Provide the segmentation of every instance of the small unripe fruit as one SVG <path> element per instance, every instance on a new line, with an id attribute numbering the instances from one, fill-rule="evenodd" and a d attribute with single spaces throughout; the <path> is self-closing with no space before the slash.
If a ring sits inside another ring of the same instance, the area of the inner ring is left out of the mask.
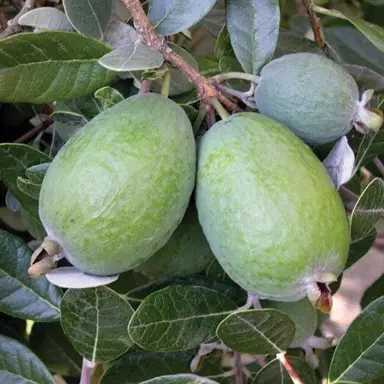
<path id="1" fill-rule="evenodd" d="M 324 167 L 307 145 L 286 127 L 267 117 L 254 113 L 240 113 L 217 123 L 202 137 L 199 146 L 196 198 L 199 220 L 213 253 L 229 276 L 247 291 L 265 299 L 281 301 L 298 301 L 307 295 L 314 304 L 321 298 L 322 292 L 318 285 L 324 286 L 337 278 L 345 266 L 349 247 L 349 226 L 342 201 Z"/>
<path id="2" fill-rule="evenodd" d="M 365 108 L 365 101 L 360 102 L 357 84 L 351 75 L 342 67 L 326 57 L 311 53 L 296 53 L 283 56 L 267 64 L 261 71 L 261 82 L 256 86 L 255 96 L 257 107 L 262 114 L 270 117 L 287 126 L 308 143 L 314 145 L 334 141 L 345 135 L 355 126 L 360 130 L 365 125 L 369 128 L 375 128 L 378 124 L 375 120 L 383 118 Z"/>
<path id="3" fill-rule="evenodd" d="M 70 139 L 54 159 L 44 179 L 40 193 L 39 214 L 48 236 L 59 244 L 62 253 L 75 267 L 84 272 L 97 275 L 108 275 L 130 270 L 146 260 L 166 243 L 184 216 L 194 186 L 196 153 L 192 127 L 183 109 L 172 101 L 159 95 L 150 94 L 142 96 L 134 96 L 125 100 L 96 117 Z"/>

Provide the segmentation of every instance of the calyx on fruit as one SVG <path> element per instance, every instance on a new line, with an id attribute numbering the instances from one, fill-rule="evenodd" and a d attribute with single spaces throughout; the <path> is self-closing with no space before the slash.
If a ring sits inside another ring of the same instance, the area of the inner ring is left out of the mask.
<path id="1" fill-rule="evenodd" d="M 184 215 L 194 186 L 196 153 L 195 142 L 190 122 L 183 109 L 174 102 L 159 95 L 149 94 L 128 98 L 97 116 L 67 142 L 52 162 L 42 184 L 39 203 L 39 214 L 48 236 L 57 246 L 57 254 L 63 255 L 82 272 L 97 275 L 110 275 L 133 269 L 166 244 Z"/>
<path id="2" fill-rule="evenodd" d="M 260 83 L 256 86 L 255 96 L 257 107 L 261 113 L 278 121 L 287 126 L 308 143 L 315 145 L 333 141 L 347 134 L 354 127 L 361 132 L 379 129 L 384 118 L 376 111 L 365 107 L 373 92 L 369 91 L 370 97 L 362 97 L 360 101 L 358 87 L 353 78 L 345 69 L 328 58 L 312 53 L 295 53 L 283 56 L 270 62 L 262 70 Z"/>
<path id="3" fill-rule="evenodd" d="M 248 292 L 258 295 L 262 299 L 281 301 L 297 301 L 307 296 L 314 305 L 324 311 L 329 311 L 332 304 L 327 285 L 336 280 L 346 264 L 350 240 L 349 227 L 343 204 L 324 167 L 307 145 L 285 126 L 265 116 L 254 113 L 239 113 L 217 123 L 202 137 L 199 146 L 196 200 L 199 220 L 212 251 L 227 274 Z"/>
<path id="4" fill-rule="evenodd" d="M 211 263 L 214 258 L 200 225 L 198 220 L 196 208 L 194 204 L 190 204 L 182 221 L 163 248 L 158 251 L 135 270 L 150 278 L 171 277 L 182 277 L 200 273 Z"/>

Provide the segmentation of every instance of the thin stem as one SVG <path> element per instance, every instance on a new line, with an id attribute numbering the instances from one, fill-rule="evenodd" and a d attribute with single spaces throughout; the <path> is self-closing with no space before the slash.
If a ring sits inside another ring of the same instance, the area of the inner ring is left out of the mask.
<path id="1" fill-rule="evenodd" d="M 210 100 L 210 104 L 211 104 L 222 119 L 224 120 L 230 117 L 230 114 L 227 112 L 219 101 L 219 100 L 215 98 L 211 98 Z"/>
<path id="2" fill-rule="evenodd" d="M 31 10 L 34 9 L 36 0 L 26 0 L 22 8 L 18 14 L 14 17 L 8 26 L 0 35 L 0 39 L 6 38 L 12 35 L 17 33 L 22 32 L 22 28 L 20 26 L 18 22 L 21 17 L 22 16 Z"/>
<path id="3" fill-rule="evenodd" d="M 287 358 L 284 351 L 284 353 L 280 353 L 276 355 L 277 358 L 283 366 L 287 372 L 291 379 L 294 384 L 304 384 L 300 377 L 291 363 Z"/>
<path id="4" fill-rule="evenodd" d="M 261 81 L 261 77 L 259 76 L 241 72 L 226 72 L 228 73 L 223 73 L 212 77 L 211 80 L 218 83 L 224 82 L 224 81 L 232 79 L 240 79 L 248 81 L 250 81 L 257 84 Z"/>
<path id="5" fill-rule="evenodd" d="M 138 94 L 141 95 L 145 94 L 150 92 L 152 82 L 150 81 L 152 80 L 143 80 L 141 83 L 140 88 Z"/>
<path id="6" fill-rule="evenodd" d="M 243 367 L 241 359 L 241 354 L 238 352 L 234 352 L 233 355 L 233 366 L 235 373 L 235 383 L 238 384 L 243 384 L 244 382 L 243 371 Z"/>
<path id="7" fill-rule="evenodd" d="M 83 358 L 81 375 L 80 382 L 80 384 L 91 384 L 91 379 L 92 369 L 93 369 L 95 365 L 91 363 L 91 362 L 84 358 Z"/>
<path id="8" fill-rule="evenodd" d="M 210 108 L 205 108 L 207 112 L 206 116 L 206 120 L 208 129 L 210 129 L 216 122 L 215 110 L 209 105 L 207 106 Z"/>
<path id="9" fill-rule="evenodd" d="M 200 107 L 199 110 L 198 115 L 193 124 L 193 130 L 194 134 L 197 134 L 199 131 L 202 123 L 207 114 L 207 109 L 203 107 Z"/>
<path id="10" fill-rule="evenodd" d="M 171 81 L 171 72 L 168 70 L 165 75 L 163 79 L 163 82 L 161 91 L 161 95 L 165 97 L 167 97 L 169 96 Z"/>
<path id="11" fill-rule="evenodd" d="M 227 94 L 237 97 L 240 100 L 246 105 L 250 107 L 255 109 L 256 105 L 255 101 L 252 100 L 250 95 L 247 95 L 249 91 L 245 92 L 242 92 L 223 85 L 218 83 L 217 87 L 222 91 Z"/>
<path id="12" fill-rule="evenodd" d="M 324 37 L 321 25 L 320 20 L 317 16 L 314 10 L 314 4 L 313 0 L 302 0 L 302 3 L 305 9 L 311 25 L 314 35 L 314 39 L 317 44 L 324 50 L 326 50 L 327 46 Z"/>
<path id="13" fill-rule="evenodd" d="M 44 121 L 39 125 L 33 128 L 20 137 L 13 142 L 15 143 L 24 143 L 29 141 L 39 134 L 41 132 L 47 129 L 53 123 L 53 119 L 48 119 Z"/>
<path id="14" fill-rule="evenodd" d="M 384 166 L 383 162 L 378 158 L 380 157 L 376 157 L 374 160 L 374 163 L 375 165 L 382 175 L 384 178 Z"/>

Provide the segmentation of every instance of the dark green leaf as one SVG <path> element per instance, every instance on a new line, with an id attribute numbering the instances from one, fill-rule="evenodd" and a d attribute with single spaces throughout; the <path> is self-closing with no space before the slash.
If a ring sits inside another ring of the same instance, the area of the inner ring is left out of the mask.
<path id="1" fill-rule="evenodd" d="M 155 351 L 169 351 L 188 350 L 215 338 L 215 331 L 218 323 L 236 308 L 235 303 L 224 295 L 204 287 L 192 286 L 182 286 L 178 285 L 169 287 L 151 294 L 143 301 L 131 319 L 129 326 L 129 332 L 134 342 L 145 349 Z"/>
<path id="2" fill-rule="evenodd" d="M 168 278 L 162 278 L 148 283 L 134 289 L 127 293 L 128 299 L 141 300 L 153 293 L 172 285 L 201 286 L 221 293 L 237 303 L 242 304 L 246 301 L 247 296 L 246 292 L 237 286 L 227 284 L 212 280 L 202 279 L 204 278 L 194 277 L 190 277 L 180 278 L 176 277 Z"/>
<path id="3" fill-rule="evenodd" d="M 240 2 L 236 0 L 228 0 L 226 3 L 226 16 L 227 26 L 233 48 L 237 58 L 245 72 L 250 73 L 257 74 L 265 63 L 271 59 L 275 50 L 278 38 L 280 19 L 280 13 L 279 2 L 276 0 L 263 0 L 259 1 L 253 0 L 244 0 Z"/>
<path id="4" fill-rule="evenodd" d="M 331 16 L 349 21 L 375 45 L 379 49 L 384 52 L 384 29 L 377 25 L 368 22 L 364 20 L 346 15 L 336 10 L 329 10 L 315 5 L 315 10 L 319 13 L 329 16 Z"/>
<path id="5" fill-rule="evenodd" d="M 364 308 L 369 305 L 369 304 L 383 295 L 384 289 L 384 276 L 382 276 L 372 284 L 365 292 L 363 297 L 361 301 L 361 305 L 363 309 Z"/>
<path id="6" fill-rule="evenodd" d="M 137 353 L 127 354 L 119 359 L 106 371 L 101 380 L 100 384 L 135 384 L 159 376 L 190 372 L 190 364 L 194 356 L 191 352 L 139 352 Z M 202 370 L 198 373 L 204 376 L 210 375 L 221 374 L 220 368 L 214 367 L 205 361 Z"/>
<path id="7" fill-rule="evenodd" d="M 225 24 L 219 34 L 217 38 L 216 43 L 214 50 L 214 56 L 217 61 L 221 61 L 219 60 L 224 56 L 236 57 L 232 47 L 229 33 L 227 28 Z"/>
<path id="8" fill-rule="evenodd" d="M 20 176 L 24 176 L 27 169 L 32 166 L 37 164 L 46 163 L 51 160 L 49 156 L 27 145 L 21 144 L 10 144 L 4 143 L 0 145 L 0 162 L 1 166 L 0 171 L 0 178 L 19 202 L 23 208 L 32 214 L 33 216 L 38 217 L 38 205 L 37 201 L 24 193 L 17 187 L 17 178 Z"/>
<path id="9" fill-rule="evenodd" d="M 313 41 L 306 38 L 302 36 L 298 36 L 289 32 L 280 32 L 278 39 L 276 50 L 274 53 L 274 58 L 277 58 L 287 54 L 290 54 L 300 52 L 308 52 L 315 53 L 321 55 L 325 55 L 324 51 L 315 43 Z"/>
<path id="10" fill-rule="evenodd" d="M 56 113 L 63 112 L 71 113 L 83 116 L 88 120 L 90 120 L 97 115 L 102 111 L 98 102 L 94 96 L 85 96 L 65 101 L 59 101 L 55 103 L 54 109 Z"/>
<path id="11" fill-rule="evenodd" d="M 46 232 L 44 227 L 39 219 L 32 215 L 27 211 L 22 208 L 21 209 L 21 215 L 25 228 L 35 239 L 43 241 L 43 240 L 46 236 Z"/>
<path id="12" fill-rule="evenodd" d="M 384 296 L 373 302 L 365 308 L 353 322 L 337 346 L 332 360 L 329 375 L 329 383 L 355 382 L 360 383 L 366 383 L 384 374 Z"/>
<path id="13" fill-rule="evenodd" d="M 285 369 L 277 359 L 275 359 L 263 367 L 257 374 L 252 384 L 291 384 L 294 382 L 290 379 L 289 375 Z M 287 357 L 293 366 L 300 377 L 303 383 L 308 384 L 316 384 L 317 382 L 315 378 L 314 372 L 307 362 L 299 358 L 295 357 Z"/>
<path id="14" fill-rule="evenodd" d="M 169 1 L 167 0 L 152 0 L 149 6 L 148 17 L 158 33 L 165 36 L 172 35 L 185 30 L 191 27 L 204 17 L 211 9 L 217 0 L 196 0 L 192 3 L 188 0 Z"/>
<path id="15" fill-rule="evenodd" d="M 21 239 L 4 231 L 0 231 L 0 282 L 1 286 L 0 293 L 0 311 L 7 313 L 13 316 L 36 321 L 59 321 L 60 313 L 59 307 L 61 298 L 61 290 L 49 283 L 45 277 L 32 278 L 28 276 L 28 271 L 32 250 Z"/>
<path id="16" fill-rule="evenodd" d="M 384 152 L 384 129 L 380 129 L 376 132 L 367 134 L 362 136 L 361 140 L 359 143 L 355 163 L 356 161 L 355 170 L 358 170 L 362 166 L 364 166 L 371 162 L 374 158 Z"/>
<path id="17" fill-rule="evenodd" d="M 22 192 L 26 195 L 33 199 L 38 200 L 39 198 L 40 191 L 41 187 L 41 184 L 39 184 L 35 183 L 28 179 L 19 176 L 16 181 L 17 186 L 20 190 Z"/>
<path id="18" fill-rule="evenodd" d="M 114 88 L 108 86 L 100 89 L 95 93 L 95 97 L 99 102 L 100 103 L 103 110 L 105 110 L 124 100 L 124 98 L 122 94 Z"/>
<path id="19" fill-rule="evenodd" d="M 89 37 L 101 40 L 104 38 L 104 34 L 108 26 L 112 13 L 112 0 L 106 0 L 102 1 L 98 0 L 63 0 L 64 9 L 68 18 L 75 29 L 82 34 Z"/>
<path id="20" fill-rule="evenodd" d="M 0 57 L 0 101 L 7 102 L 48 103 L 57 100 L 64 100 L 91 94 L 101 87 L 108 84 L 116 76 L 115 72 L 109 71 L 98 64 L 98 59 L 108 53 L 110 49 L 105 45 L 92 39 L 84 37 L 76 33 L 68 32 L 42 32 L 40 33 L 27 33 L 15 35 L 0 41 L 0 49 L 2 53 Z"/>
<path id="21" fill-rule="evenodd" d="M 362 257 L 366 254 L 367 254 L 373 245 L 376 239 L 377 233 L 375 229 L 374 229 L 364 238 L 360 239 L 356 241 L 352 241 L 350 245 L 349 254 L 346 266 L 345 268 L 347 268 L 356 262 Z"/>
<path id="22" fill-rule="evenodd" d="M 218 384 L 217 382 L 204 377 L 199 376 L 191 374 L 180 374 L 176 375 L 171 375 L 158 377 L 142 382 L 142 384 Z"/>
<path id="23" fill-rule="evenodd" d="M 235 351 L 246 353 L 262 355 L 263 354 L 276 354 L 281 353 L 291 345 L 295 335 L 295 325 L 288 315 L 272 309 L 263 309 L 261 310 L 255 310 L 239 311 L 231 314 L 221 322 L 217 329 L 217 336 L 224 344 Z"/>
<path id="24" fill-rule="evenodd" d="M 384 181 L 379 178 L 375 178 L 365 189 L 362 193 L 353 210 L 351 216 L 351 238 L 353 242 L 359 241 L 369 236 L 372 236 L 372 232 L 379 218 L 384 207 Z"/>
<path id="25" fill-rule="evenodd" d="M 50 371 L 66 376 L 70 376 L 79 377 L 81 372 L 82 358 L 76 351 L 65 336 L 59 323 L 34 323 L 29 340 L 29 346 L 38 356 L 44 363 Z"/>
<path id="26" fill-rule="evenodd" d="M 55 384 L 55 380 L 44 365 L 35 354 L 31 352 L 28 348 L 16 341 L 7 337 L 0 335 L 0 382 L 6 384 L 21 383 Z"/>
<path id="27" fill-rule="evenodd" d="M 109 289 L 110 288 L 119 293 L 126 294 L 131 290 L 141 286 L 147 284 L 149 279 L 143 275 L 132 270 L 119 274 L 119 278 L 114 282 L 109 285 Z"/>
<path id="28" fill-rule="evenodd" d="M 61 322 L 64 332 L 78 352 L 89 361 L 93 363 L 102 362 L 114 359 L 129 349 L 133 344 L 128 334 L 127 327 L 130 319 L 133 313 L 133 309 L 123 297 L 106 287 L 98 287 L 86 289 L 69 289 L 65 294 L 61 303 Z"/>

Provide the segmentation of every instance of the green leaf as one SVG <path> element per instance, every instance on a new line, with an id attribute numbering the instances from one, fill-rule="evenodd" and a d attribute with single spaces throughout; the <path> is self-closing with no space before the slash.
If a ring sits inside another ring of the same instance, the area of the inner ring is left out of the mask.
<path id="1" fill-rule="evenodd" d="M 152 47 L 147 46 L 137 42 L 122 47 L 111 52 L 99 59 L 99 64 L 108 69 L 118 72 L 136 71 L 157 68 L 161 66 L 164 60 L 163 56 L 159 51 Z"/>
<path id="2" fill-rule="evenodd" d="M 34 323 L 29 340 L 29 346 L 36 355 L 42 360 L 49 370 L 61 375 L 79 377 L 81 372 L 82 359 L 65 336 L 59 323 Z"/>
<path id="3" fill-rule="evenodd" d="M 276 0 L 242 0 L 239 4 L 239 0 L 228 0 L 226 3 L 226 16 L 227 26 L 234 51 L 245 72 L 250 73 L 257 74 L 265 63 L 271 59 L 275 50 L 278 38 L 280 19 L 280 13 L 279 2 Z"/>
<path id="4" fill-rule="evenodd" d="M 56 384 L 54 379 L 48 370 L 35 354 L 22 344 L 10 338 L 0 335 L 0 353 L 1 357 L 0 362 L 0 382 L 5 384 L 20 383 Z"/>
<path id="5" fill-rule="evenodd" d="M 127 299 L 142 300 L 153 293 L 169 286 L 179 285 L 192 286 L 201 286 L 220 293 L 226 296 L 235 302 L 240 304 L 244 304 L 247 298 L 246 292 L 237 286 L 223 283 L 213 280 L 204 279 L 192 276 L 194 277 L 187 277 L 181 278 L 177 277 L 163 278 L 150 282 L 134 289 L 127 293 Z"/>
<path id="6" fill-rule="evenodd" d="M 330 384 L 335 383 L 349 382 L 366 383 L 380 376 L 384 375 L 384 295 L 382 297 L 373 302 L 364 309 L 352 323 L 343 337 L 337 346 L 332 360 L 329 375 L 329 380 Z"/>
<path id="7" fill-rule="evenodd" d="M 26 178 L 21 177 L 19 176 L 16 181 L 16 183 L 19 189 L 26 195 L 27 195 L 33 199 L 38 200 L 41 187 L 41 184 L 37 184 Z"/>
<path id="8" fill-rule="evenodd" d="M 384 181 L 379 178 L 375 178 L 363 191 L 352 212 L 350 221 L 351 231 L 351 238 L 353 242 L 356 242 L 372 235 L 372 232 L 379 218 L 384 207 Z"/>
<path id="9" fill-rule="evenodd" d="M 122 94 L 114 88 L 108 86 L 100 89 L 94 95 L 101 105 L 102 109 L 105 110 L 124 100 L 124 98 Z"/>
<path id="10" fill-rule="evenodd" d="M 370 286 L 365 292 L 363 298 L 362 297 L 361 304 L 362 308 L 364 308 L 370 304 L 372 302 L 382 296 L 382 295 L 384 291 L 384 275 L 383 275 Z"/>
<path id="11" fill-rule="evenodd" d="M 17 184 L 17 178 L 20 176 L 24 176 L 28 168 L 34 165 L 50 162 L 51 158 L 45 154 L 27 145 L 21 144 L 10 144 L 4 143 L 0 145 L 0 162 L 1 166 L 0 171 L 0 178 L 20 203 L 22 207 L 38 219 L 38 205 L 37 201 L 21 191 Z"/>
<path id="12" fill-rule="evenodd" d="M 363 66 L 353 65 L 344 65 L 344 67 L 354 78 L 359 87 L 366 89 L 380 90 L 384 89 L 384 76 L 368 68 Z"/>
<path id="13" fill-rule="evenodd" d="M 301 52 L 306 52 L 315 53 L 320 55 L 325 56 L 324 52 L 314 41 L 310 40 L 305 37 L 296 35 L 290 32 L 280 32 L 278 39 L 276 50 L 273 57 L 274 59 L 282 56 L 288 54 L 296 53 Z"/>
<path id="14" fill-rule="evenodd" d="M 276 354 L 284 352 L 293 341 L 295 333 L 295 325 L 288 315 L 272 309 L 264 309 L 260 310 L 255 310 L 239 311 L 231 314 L 220 323 L 217 329 L 217 336 L 225 345 L 237 352 L 261 355 L 266 354 Z"/>
<path id="15" fill-rule="evenodd" d="M 172 35 L 185 30 L 191 27 L 203 18 L 211 9 L 217 0 L 196 0 L 192 3 L 188 0 L 175 0 L 171 1 L 167 0 L 152 0 L 149 6 L 148 17 L 158 33 L 165 36 Z"/>
<path id="16" fill-rule="evenodd" d="M 54 126 L 62 140 L 68 141 L 70 137 L 74 135 L 77 131 L 87 124 L 88 120 L 82 115 L 70 112 L 62 112 L 53 112 L 52 117 L 54 118 L 55 124 Z"/>
<path id="17" fill-rule="evenodd" d="M 367 253 L 371 248 L 376 240 L 377 232 L 374 228 L 367 236 L 361 239 L 354 241 L 352 241 L 350 245 L 349 254 L 347 262 L 345 269 L 352 265 L 356 262 Z"/>
<path id="18" fill-rule="evenodd" d="M 217 382 L 204 377 L 199 376 L 191 374 L 180 374 L 176 375 L 171 375 L 158 377 L 143 382 L 140 384 L 218 384 Z"/>
<path id="19" fill-rule="evenodd" d="M 61 101 L 57 101 L 54 107 L 55 113 L 65 113 L 63 112 L 71 113 L 83 116 L 88 120 L 90 120 L 97 115 L 102 111 L 98 102 L 94 96 L 90 95 L 72 99 L 73 100 Z"/>
<path id="20" fill-rule="evenodd" d="M 106 0 L 102 1 L 98 0 L 63 0 L 64 9 L 69 20 L 73 26 L 79 33 L 92 38 L 101 40 L 104 38 L 104 34 L 108 26 L 112 13 L 112 0 Z"/>
<path id="21" fill-rule="evenodd" d="M 314 10 L 319 13 L 329 16 L 335 17 L 341 19 L 347 20 L 351 23 L 362 33 L 379 49 L 384 52 L 384 29 L 377 25 L 368 22 L 362 19 L 357 18 L 344 15 L 344 14 L 336 10 L 329 10 L 315 5 Z"/>
<path id="22" fill-rule="evenodd" d="M 100 384 L 134 384 L 151 379 L 157 376 L 168 375 L 190 372 L 190 364 L 194 356 L 191 352 L 139 352 L 138 353 L 128 354 L 125 355 L 112 364 L 102 377 Z M 219 374 L 223 371 L 209 364 L 205 361 L 203 367 L 199 373 L 204 376 Z"/>
<path id="23" fill-rule="evenodd" d="M 0 311 L 7 313 L 15 317 L 37 321 L 59 321 L 60 313 L 59 307 L 61 298 L 61 290 L 49 283 L 45 277 L 32 278 L 28 276 L 28 271 L 32 250 L 19 238 L 4 231 L 0 231 L 0 281 L 1 285 L 0 294 Z"/>
<path id="24" fill-rule="evenodd" d="M 361 166 L 364 166 L 371 162 L 377 156 L 384 152 L 384 129 L 380 129 L 376 132 L 363 135 L 358 147 L 355 163 L 356 163 L 355 168 L 356 172 Z"/>
<path id="25" fill-rule="evenodd" d="M 20 25 L 29 26 L 35 28 L 39 30 L 56 30 L 69 31 L 73 30 L 72 26 L 64 12 L 52 7 L 40 7 L 42 8 L 37 8 L 30 11 L 20 17 L 19 22 Z"/>
<path id="26" fill-rule="evenodd" d="M 130 319 L 133 313 L 133 309 L 123 297 L 106 287 L 98 287 L 86 289 L 69 289 L 65 294 L 61 303 L 61 324 L 64 332 L 76 350 L 84 357 L 92 363 L 102 362 L 114 359 L 129 349 L 133 344 L 128 334 L 127 327 Z"/>
<path id="27" fill-rule="evenodd" d="M 33 238 L 43 241 L 43 240 L 46 236 L 46 232 L 44 227 L 39 219 L 32 215 L 27 211 L 22 208 L 21 209 L 21 216 L 26 230 L 31 234 Z"/>
<path id="28" fill-rule="evenodd" d="M 221 72 L 233 72 L 231 71 L 239 72 L 243 72 L 243 70 L 239 62 L 235 57 L 228 56 L 224 56 L 219 60 L 219 65 Z M 250 82 L 248 81 L 235 79 L 226 81 L 231 87 L 241 91 L 248 91 L 250 87 Z"/>
<path id="29" fill-rule="evenodd" d="M 98 64 L 98 59 L 110 51 L 107 46 L 90 38 L 86 38 L 76 33 L 68 32 L 42 32 L 40 33 L 28 33 L 18 34 L 0 41 L 0 93 L 0 101 L 7 102 L 48 103 L 61 99 L 65 100 L 93 93 L 98 89 L 112 81 L 116 74 L 107 70 Z"/>
<path id="30" fill-rule="evenodd" d="M 147 296 L 133 316 L 129 324 L 129 332 L 134 342 L 145 349 L 155 351 L 168 351 L 189 350 L 215 338 L 215 331 L 218 323 L 236 308 L 235 303 L 224 295 L 204 287 L 190 286 L 171 286 Z"/>
<path id="31" fill-rule="evenodd" d="M 270 362 L 261 369 L 257 374 L 252 383 L 253 384 L 274 384 L 278 383 L 283 384 L 291 384 L 294 382 L 290 379 L 289 375 L 285 369 L 281 364 L 279 360 L 275 359 Z M 308 384 L 316 384 L 317 382 L 315 378 L 314 372 L 307 362 L 299 358 L 295 357 L 287 357 L 296 371 L 300 377 L 303 383 Z"/>
<path id="32" fill-rule="evenodd" d="M 217 38 L 214 50 L 214 57 L 218 62 L 224 56 L 228 56 L 235 57 L 235 54 L 232 47 L 229 33 L 227 28 L 225 24 L 219 34 Z"/>

